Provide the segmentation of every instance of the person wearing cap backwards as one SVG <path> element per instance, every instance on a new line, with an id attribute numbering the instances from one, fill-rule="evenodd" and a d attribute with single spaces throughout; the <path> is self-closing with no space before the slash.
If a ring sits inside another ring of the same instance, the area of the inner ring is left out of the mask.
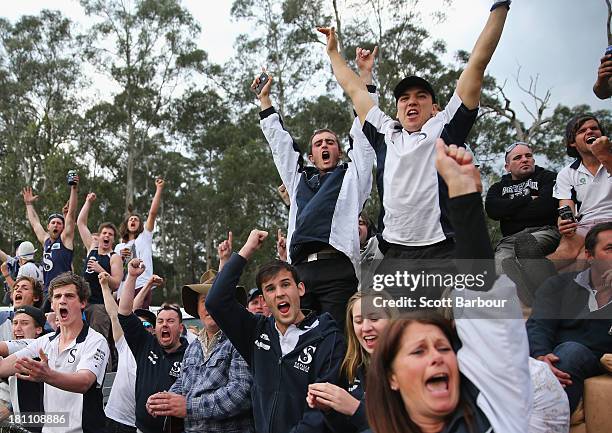
<path id="1" fill-rule="evenodd" d="M 481 90 L 485 71 L 500 39 L 510 4 L 508 1 L 494 1 L 489 18 L 475 45 L 468 62 L 457 83 L 456 91 L 445 108 L 436 114 L 438 100 L 431 84 L 421 77 L 409 76 L 400 81 L 394 89 L 397 111 L 397 120 L 385 114 L 375 105 L 358 78 L 346 64 L 340 53 L 334 28 L 317 28 L 327 36 L 327 50 L 336 79 L 352 101 L 366 136 L 377 153 L 377 185 L 381 203 L 378 229 L 382 234 L 379 240 L 379 248 L 385 254 L 385 258 L 408 259 L 451 259 L 454 254 L 453 230 L 448 215 L 448 188 L 437 172 L 434 165 L 436 139 L 440 137 L 447 142 L 463 146 L 477 115 Z"/>
<path id="2" fill-rule="evenodd" d="M 44 229 L 34 207 L 34 202 L 38 199 L 38 195 L 34 195 L 31 187 L 24 188 L 22 193 L 26 209 L 27 217 L 39 241 L 43 247 L 43 288 L 46 296 L 49 284 L 51 280 L 62 273 L 72 271 L 72 265 L 74 241 L 75 218 L 78 196 L 78 176 L 76 176 L 75 184 L 70 186 L 70 197 L 68 203 L 68 208 L 66 216 L 60 213 L 53 213 L 48 218 L 47 230 Z"/>
<path id="3" fill-rule="evenodd" d="M 220 329 L 206 309 L 205 301 L 217 273 L 213 270 L 209 270 L 200 278 L 200 284 L 186 285 L 182 287 L 182 297 L 183 305 L 187 313 L 195 317 L 199 317 L 204 327 L 200 332 L 197 340 L 192 342 L 185 353 L 183 366 L 180 376 L 168 392 L 157 393 L 148 398 L 147 409 L 152 416 L 177 416 L 185 419 L 185 433 L 205 432 L 214 433 L 241 433 L 254 432 L 250 395 L 252 380 L 247 364 Z M 236 290 L 236 298 L 243 306 L 246 302 L 245 290 L 241 287 Z"/>
<path id="4" fill-rule="evenodd" d="M 155 393 L 168 391 L 180 374 L 184 354 L 187 347 L 187 341 L 180 336 L 183 330 L 181 307 L 170 304 L 163 304 L 157 314 L 155 328 L 155 336 L 148 332 L 132 309 L 134 301 L 135 288 L 138 277 L 145 272 L 145 265 L 141 259 L 132 259 L 128 264 L 128 271 L 123 287 L 123 292 L 119 302 L 118 317 L 126 341 L 136 361 L 135 412 L 135 423 L 138 430 L 144 433 L 175 432 L 183 432 L 183 419 L 168 415 L 152 416 L 147 410 L 146 406 L 148 398 Z"/>
<path id="5" fill-rule="evenodd" d="M 269 233 L 254 229 L 238 254 L 234 253 L 217 276 L 205 302 L 206 309 L 249 366 L 253 377 L 253 385 L 251 391 L 255 428 L 258 433 L 316 433 L 326 431 L 322 411 L 307 407 L 306 398 L 309 384 L 316 382 L 336 383 L 345 348 L 343 335 L 329 313 L 318 314 L 300 309 L 300 297 L 305 291 L 304 284 L 300 282 L 296 269 L 287 262 L 276 260 L 260 267 L 257 273 L 256 281 L 272 313 L 270 317 L 251 313 L 238 302 L 235 295 L 236 286 L 247 262 L 261 246 Z"/>
<path id="6" fill-rule="evenodd" d="M 38 281 L 42 284 L 43 282 L 43 274 L 39 266 L 34 261 L 34 255 L 37 250 L 34 247 L 32 243 L 28 241 L 23 241 L 16 250 L 16 259 L 18 259 L 19 265 L 19 270 L 17 274 L 17 278 L 24 276 L 30 277 Z M 3 275 L 7 284 L 12 289 L 15 283 L 8 272 L 2 274 Z"/>
<path id="7" fill-rule="evenodd" d="M 12 340 L 0 342 L 0 356 L 5 357 L 27 346 L 31 340 L 35 339 L 44 334 L 44 327 L 46 322 L 46 318 L 40 309 L 29 305 L 25 305 L 15 309 L 12 322 L 13 326 L 13 331 Z M 8 380 L 12 410 L 13 414 L 27 413 L 34 412 L 41 413 L 45 411 L 42 403 L 43 393 L 43 383 L 39 382 L 33 382 L 21 379 L 11 375 Z M 36 433 L 41 431 L 42 427 L 28 426 L 26 430 Z"/>
<path id="8" fill-rule="evenodd" d="M 347 154 L 351 162 L 341 163 L 343 153 L 338 135 L 329 129 L 317 129 L 308 142 L 308 159 L 313 166 L 304 166 L 301 151 L 285 127 L 270 98 L 273 77 L 269 75 L 267 81 L 257 96 L 260 101 L 260 127 L 270 146 L 276 167 L 289 195 L 289 220 L 286 243 L 289 262 L 296 267 L 307 290 L 302 299 L 302 307 L 319 312 L 329 312 L 340 325 L 344 324 L 346 303 L 358 287 L 359 254 L 358 216 L 370 194 L 372 181 L 372 170 L 375 154 L 359 127 L 359 123 L 355 121 L 351 130 L 350 147 Z M 360 70 L 359 84 L 365 93 L 372 88 L 372 71 L 375 53 L 357 48 L 356 61 Z M 251 87 L 255 92 L 260 82 L 258 76 L 253 82 Z"/>
<path id="9" fill-rule="evenodd" d="M 543 250 L 532 235 L 526 233 L 517 238 L 516 242 L 522 244 L 516 255 L 524 278 L 534 291 L 549 277 L 555 275 L 557 270 L 584 270 L 583 263 L 575 264 L 576 259 L 585 256 L 584 242 L 586 234 L 597 224 L 612 221 L 612 146 L 603 126 L 594 114 L 587 113 L 577 115 L 568 122 L 565 134 L 567 155 L 577 159 L 562 169 L 557 176 L 552 196 L 559 200 L 559 206 L 569 206 L 576 221 L 558 218 L 558 228 L 562 236 L 558 248 L 550 254 Z"/>
<path id="10" fill-rule="evenodd" d="M 89 293 L 88 285 L 81 277 L 71 272 L 66 272 L 53 279 L 48 287 L 53 309 L 59 318 L 59 327 L 57 331 L 40 337 L 30 342 L 28 346 L 0 361 L 0 377 L 7 377 L 17 373 L 17 378 L 34 382 L 44 382 L 44 391 L 43 404 L 46 413 L 63 413 L 64 421 L 60 427 L 50 425 L 51 419 L 42 429 L 43 433 L 60 431 L 64 433 L 98 433 L 104 429 L 104 416 L 101 389 L 109 353 L 108 345 L 103 336 L 91 328 L 83 320 L 82 315 Z"/>

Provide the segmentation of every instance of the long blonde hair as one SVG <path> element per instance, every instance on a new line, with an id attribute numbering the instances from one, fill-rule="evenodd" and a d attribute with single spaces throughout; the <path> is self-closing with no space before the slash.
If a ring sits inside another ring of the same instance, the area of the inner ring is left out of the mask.
<path id="1" fill-rule="evenodd" d="M 347 380 L 349 384 L 355 381 L 358 368 L 362 366 L 367 370 L 370 360 L 370 355 L 361 345 L 354 331 L 353 310 L 354 305 L 365 298 L 375 297 L 373 293 L 366 293 L 359 291 L 352 295 L 347 304 L 345 320 L 345 333 L 347 340 L 347 348 L 345 356 L 341 366 L 341 373 Z M 397 317 L 397 310 L 386 307 L 383 309 L 387 318 L 392 319 Z M 377 296 L 387 297 L 385 293 L 377 294 Z"/>

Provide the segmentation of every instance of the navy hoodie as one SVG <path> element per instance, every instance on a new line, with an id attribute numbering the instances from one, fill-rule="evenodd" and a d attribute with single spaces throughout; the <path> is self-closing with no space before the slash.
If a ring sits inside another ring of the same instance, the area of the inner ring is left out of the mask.
<path id="1" fill-rule="evenodd" d="M 294 350 L 283 356 L 281 351 L 278 334 L 273 317 L 252 314 L 236 301 L 234 295 L 236 287 L 247 261 L 235 252 L 217 277 L 206 299 L 206 308 L 233 345 L 249 365 L 253 376 L 252 400 L 255 425 L 257 433 L 317 433 L 326 431 L 322 412 L 308 407 L 305 401 L 309 383 L 322 382 L 335 383 L 345 351 L 344 339 L 335 322 L 328 313 L 317 316 L 310 313 L 297 327 L 309 331 L 301 335 Z"/>

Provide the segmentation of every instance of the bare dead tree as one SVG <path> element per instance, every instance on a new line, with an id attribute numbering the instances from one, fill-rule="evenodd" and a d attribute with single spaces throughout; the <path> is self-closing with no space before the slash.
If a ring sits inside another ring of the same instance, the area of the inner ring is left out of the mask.
<path id="1" fill-rule="evenodd" d="M 551 121 L 550 117 L 545 116 L 545 112 L 549 108 L 551 95 L 550 89 L 546 90 L 543 96 L 538 96 L 538 85 L 539 75 L 529 78 L 528 84 L 523 84 L 520 77 L 521 67 L 519 66 L 515 78 L 516 83 L 519 88 L 527 97 L 530 101 L 529 105 L 523 101 L 519 102 L 531 119 L 531 125 L 525 128 L 522 122 L 518 119 L 516 111 L 512 106 L 512 102 L 504 92 L 505 82 L 501 85 L 497 85 L 495 96 L 497 99 L 496 103 L 483 104 L 484 109 L 482 116 L 491 114 L 495 114 L 509 120 L 516 133 L 517 139 L 529 144 L 531 140 L 542 130 L 543 126 Z"/>

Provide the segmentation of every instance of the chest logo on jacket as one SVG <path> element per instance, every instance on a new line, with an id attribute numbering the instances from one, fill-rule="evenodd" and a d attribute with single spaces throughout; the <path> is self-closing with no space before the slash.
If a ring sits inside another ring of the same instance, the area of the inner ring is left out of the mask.
<path id="1" fill-rule="evenodd" d="M 294 364 L 294 368 L 308 373 L 310 368 L 309 364 L 313 361 L 313 356 L 316 350 L 316 346 L 306 346 L 303 350 L 298 359 Z"/>
<path id="2" fill-rule="evenodd" d="M 172 366 L 171 371 L 170 369 L 169 374 L 170 376 L 178 378 L 180 376 L 181 368 L 181 361 L 175 361 Z"/>
<path id="3" fill-rule="evenodd" d="M 262 333 L 259 338 L 254 341 L 255 346 L 259 349 L 262 349 L 267 351 L 270 350 L 270 345 L 262 341 L 268 341 L 269 343 L 270 339 L 266 333 Z"/>
<path id="4" fill-rule="evenodd" d="M 157 363 L 158 355 L 157 355 L 152 351 L 151 350 L 148 356 L 148 360 L 154 365 Z"/>
<path id="5" fill-rule="evenodd" d="M 512 185 L 503 187 L 502 192 L 502 196 L 510 195 L 510 199 L 517 197 L 531 196 L 533 192 L 539 191 L 538 182 L 530 179 L 526 181 L 516 185 Z"/>

